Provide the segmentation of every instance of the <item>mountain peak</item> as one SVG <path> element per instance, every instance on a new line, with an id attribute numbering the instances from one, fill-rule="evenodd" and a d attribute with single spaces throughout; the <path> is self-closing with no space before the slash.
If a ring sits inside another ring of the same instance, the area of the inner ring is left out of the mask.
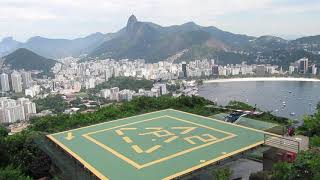
<path id="1" fill-rule="evenodd" d="M 131 34 L 134 32 L 135 26 L 136 25 L 138 21 L 136 17 L 133 15 L 131 15 L 128 20 L 126 28 L 127 32 Z"/>
<path id="2" fill-rule="evenodd" d="M 129 18 L 127 24 L 127 26 L 131 26 L 129 25 L 134 24 L 137 22 L 138 22 L 138 21 L 135 15 L 132 14 Z"/>

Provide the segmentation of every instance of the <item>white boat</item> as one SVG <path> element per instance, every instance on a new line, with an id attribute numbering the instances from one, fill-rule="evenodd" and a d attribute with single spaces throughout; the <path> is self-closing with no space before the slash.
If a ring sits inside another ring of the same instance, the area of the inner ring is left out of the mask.
<path id="1" fill-rule="evenodd" d="M 295 116 L 295 113 L 293 112 L 290 113 L 291 116 Z"/>

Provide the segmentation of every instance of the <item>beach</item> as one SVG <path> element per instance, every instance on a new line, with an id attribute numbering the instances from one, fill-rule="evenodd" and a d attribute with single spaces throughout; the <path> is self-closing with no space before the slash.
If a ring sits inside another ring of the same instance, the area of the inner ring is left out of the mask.
<path id="1" fill-rule="evenodd" d="M 265 81 L 296 81 L 313 82 L 320 82 L 320 79 L 310 78 L 303 78 L 285 77 L 251 77 L 249 78 L 238 78 L 222 79 L 206 80 L 202 82 L 205 83 L 214 83 L 231 82 L 248 82 Z"/>

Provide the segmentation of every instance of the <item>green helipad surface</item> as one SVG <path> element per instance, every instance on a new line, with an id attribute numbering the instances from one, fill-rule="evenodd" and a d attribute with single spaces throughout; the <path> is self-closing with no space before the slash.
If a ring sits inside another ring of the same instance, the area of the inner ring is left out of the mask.
<path id="1" fill-rule="evenodd" d="M 50 135 L 48 137 L 80 162 L 100 179 L 114 179 L 118 180 L 127 179 L 135 180 L 148 179 L 156 180 L 159 179 L 171 179 L 203 167 L 262 144 L 264 139 L 265 132 L 220 121 L 205 117 L 170 109 L 141 115 L 90 126 Z"/>

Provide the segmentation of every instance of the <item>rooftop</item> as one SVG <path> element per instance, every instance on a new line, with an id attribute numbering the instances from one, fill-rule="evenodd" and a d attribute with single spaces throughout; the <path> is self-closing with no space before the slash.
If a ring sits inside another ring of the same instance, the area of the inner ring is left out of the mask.
<path id="1" fill-rule="evenodd" d="M 264 134 L 271 134 L 266 132 L 197 115 L 170 109 L 149 113 L 94 125 L 49 135 L 48 138 L 58 145 L 81 163 L 100 179 L 170 179 L 185 175 L 190 172 L 215 163 L 260 145 L 264 144 Z"/>

